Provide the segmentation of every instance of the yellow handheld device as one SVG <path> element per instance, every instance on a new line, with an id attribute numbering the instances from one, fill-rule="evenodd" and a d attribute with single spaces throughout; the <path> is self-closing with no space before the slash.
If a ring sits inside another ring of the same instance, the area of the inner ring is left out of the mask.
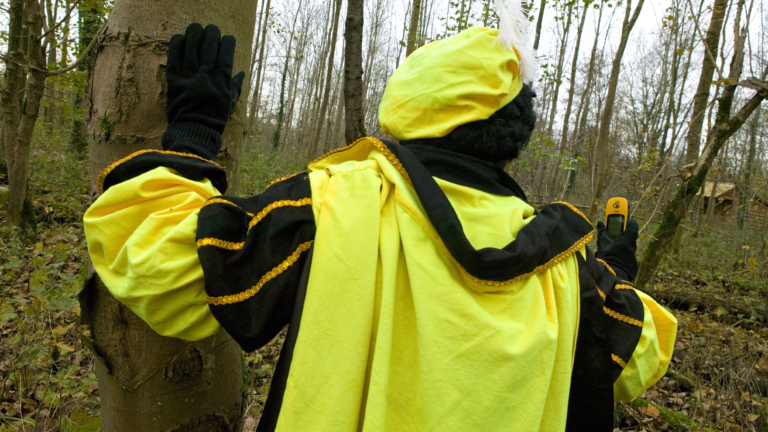
<path id="1" fill-rule="evenodd" d="M 629 205 L 627 199 L 619 197 L 615 197 L 608 200 L 606 207 L 606 226 L 609 236 L 614 239 L 616 238 L 625 230 L 629 214 Z"/>

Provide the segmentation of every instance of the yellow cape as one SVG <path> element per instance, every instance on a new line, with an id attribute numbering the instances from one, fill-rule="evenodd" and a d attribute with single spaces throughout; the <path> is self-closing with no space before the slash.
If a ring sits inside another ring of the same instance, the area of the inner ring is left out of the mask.
<path id="1" fill-rule="evenodd" d="M 310 165 L 313 206 L 317 227 L 313 258 L 301 324 L 277 427 L 277 431 L 402 431 L 406 430 L 471 431 L 555 431 L 564 429 L 579 312 L 578 265 L 573 256 L 530 278 L 492 289 L 475 281 L 452 260 L 426 216 L 397 159 L 377 140 L 370 139 Z M 497 196 L 438 180 L 463 223 L 468 238 L 474 247 L 504 247 L 533 217 L 534 209 L 518 198 Z"/>

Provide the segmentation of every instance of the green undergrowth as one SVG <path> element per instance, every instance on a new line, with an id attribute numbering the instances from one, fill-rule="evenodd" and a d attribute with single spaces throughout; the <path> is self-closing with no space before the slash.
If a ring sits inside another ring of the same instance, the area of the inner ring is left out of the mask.
<path id="1" fill-rule="evenodd" d="M 768 233 L 761 230 L 761 226 L 740 230 L 731 219 L 720 219 L 709 225 L 703 225 L 696 234 L 695 227 L 688 223 L 679 249 L 663 258 L 661 262 L 655 278 L 651 283 L 651 288 L 694 291 L 700 294 L 710 294 L 734 298 L 751 303 L 754 308 L 763 310 L 768 299 L 768 244 L 765 237 Z"/>
<path id="2" fill-rule="evenodd" d="M 88 156 L 68 153 L 67 149 L 68 127 L 61 126 L 50 129 L 40 126 L 35 133 L 30 160 L 29 188 L 38 225 L 36 240 L 32 245 L 22 241 L 15 230 L 7 226 L 5 214 L 0 215 L 0 342 L 0 431 L 10 430 L 84 432 L 100 429 L 98 387 L 91 353 L 80 343 L 78 322 L 79 308 L 76 296 L 82 287 L 86 272 L 86 250 L 81 220 L 89 200 L 88 187 Z"/>
<path id="3" fill-rule="evenodd" d="M 244 153 L 240 171 L 240 196 L 249 197 L 262 192 L 270 182 L 284 176 L 305 171 L 308 160 L 302 152 L 290 149 L 282 151 L 274 151 L 268 146 L 252 144 Z"/>

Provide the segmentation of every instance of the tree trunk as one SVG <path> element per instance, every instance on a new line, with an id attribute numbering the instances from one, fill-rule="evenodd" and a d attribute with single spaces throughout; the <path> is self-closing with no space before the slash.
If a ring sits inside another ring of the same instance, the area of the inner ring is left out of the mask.
<path id="1" fill-rule="evenodd" d="M 264 21 L 260 24 L 262 31 L 261 41 L 259 45 L 259 54 L 258 67 L 256 71 L 256 80 L 246 126 L 248 131 L 253 132 L 258 115 L 260 97 L 260 91 L 262 84 L 261 79 L 263 75 L 264 63 L 264 54 L 267 36 L 268 26 L 268 21 L 269 17 L 271 0 L 267 0 L 264 15 L 261 19 Z M 242 94 L 250 94 L 245 92 Z"/>
<path id="2" fill-rule="evenodd" d="M 345 83 L 344 87 L 345 109 L 345 139 L 347 143 L 351 143 L 358 139 L 367 135 L 364 120 L 362 86 L 362 35 L 364 27 L 364 0 L 348 0 L 347 16 L 345 26 L 345 68 L 344 73 Z"/>
<path id="3" fill-rule="evenodd" d="M 701 142 L 701 133 L 704 121 L 704 114 L 708 104 L 710 89 L 716 65 L 716 57 L 726 9 L 728 4 L 728 0 L 715 0 L 712 10 L 712 14 L 708 30 L 704 41 L 705 51 L 703 59 L 702 70 L 693 102 L 693 109 L 686 139 L 686 156 L 685 161 L 686 165 L 695 163 L 699 157 L 699 150 Z"/>
<path id="4" fill-rule="evenodd" d="M 41 38 L 44 18 L 43 6 L 35 0 L 12 0 L 9 6 L 9 32 L 8 55 L 5 62 L 6 74 L 1 97 L 4 107 L 3 139 L 7 162 L 9 187 L 8 212 L 9 223 L 19 229 L 22 237 L 29 242 L 34 242 L 36 225 L 33 208 L 28 193 L 28 170 L 31 141 L 47 79 L 47 64 L 43 55 Z M 28 78 L 24 74 L 25 54 L 30 65 Z"/>
<path id="5" fill-rule="evenodd" d="M 562 37 L 560 41 L 558 60 L 556 68 L 556 76 L 554 82 L 554 93 L 551 100 L 550 115 L 549 113 L 547 133 L 551 139 L 558 101 L 560 88 L 562 83 L 562 76 L 565 59 L 565 55 L 570 27 L 572 22 L 573 2 L 571 2 L 567 7 L 567 17 L 564 24 Z M 574 56 L 574 62 L 575 64 L 577 59 Z"/>
<path id="6" fill-rule="evenodd" d="M 634 12 L 631 11 L 631 1 L 628 0 L 626 4 L 626 11 L 622 31 L 621 40 L 614 58 L 608 85 L 608 91 L 604 103 L 598 135 L 597 149 L 595 154 L 597 159 L 597 183 L 594 196 L 588 214 L 589 219 L 594 218 L 597 213 L 599 202 L 602 196 L 606 181 L 606 161 L 608 149 L 609 134 L 619 75 L 623 56 L 631 30 L 638 18 L 644 4 L 644 0 L 639 0 Z"/>
<path id="7" fill-rule="evenodd" d="M 556 193 L 557 180 L 560 172 L 559 167 L 561 158 L 565 149 L 568 133 L 569 122 L 572 108 L 572 104 L 575 91 L 576 77 L 578 62 L 578 57 L 583 27 L 586 20 L 586 15 L 591 1 L 587 0 L 584 5 L 577 30 L 576 44 L 572 61 L 570 79 L 570 86 L 568 100 L 564 117 L 562 130 L 557 155 L 553 162 L 553 167 L 550 182 L 547 190 L 550 195 Z M 548 134 L 551 136 L 554 117 L 554 107 L 556 106 L 562 72 L 562 64 L 564 60 L 564 53 L 567 37 L 567 30 L 562 39 L 561 52 L 558 68 L 559 69 L 557 86 L 553 100 L 553 106 Z M 568 22 L 566 26 L 566 30 L 570 27 L 572 6 L 569 6 Z"/>
<path id="8" fill-rule="evenodd" d="M 325 82 L 325 86 L 318 114 L 314 132 L 312 135 L 309 147 L 309 152 L 310 158 L 314 158 L 318 148 L 322 148 L 321 137 L 322 126 L 324 124 L 329 102 L 331 88 L 333 87 L 332 79 L 338 30 L 338 23 L 340 19 L 340 13 L 342 0 L 335 0 L 335 11 L 331 17 L 333 23 L 330 38 L 330 43 L 329 52 Z"/>
<path id="9" fill-rule="evenodd" d="M 0 93 L 0 101 L 2 102 L 3 124 L 2 130 L 3 134 L 3 153 L 2 157 L 5 167 L 4 171 L 8 172 L 12 170 L 15 159 L 15 147 L 16 135 L 20 118 L 24 77 L 23 76 L 24 71 L 21 66 L 24 62 L 24 54 L 22 50 L 21 37 L 8 37 L 7 52 L 4 64 L 5 72 Z M 23 0 L 10 0 L 9 5 L 9 18 L 8 35 L 21 35 L 24 6 Z"/>
<path id="10" fill-rule="evenodd" d="M 740 229 L 744 229 L 745 220 L 748 221 L 749 217 L 748 194 L 751 188 L 751 177 L 754 170 L 757 145 L 757 136 L 761 111 L 758 109 L 754 116 L 750 129 L 750 134 L 749 147 L 746 166 L 744 175 L 744 179 L 740 188 L 737 212 L 737 224 Z M 745 205 L 747 207 L 745 212 Z"/>
<path id="11" fill-rule="evenodd" d="M 703 184 L 712 163 L 727 140 L 731 136 L 740 128 L 754 110 L 759 107 L 764 98 L 764 92 L 758 92 L 743 106 L 735 116 L 730 116 L 734 96 L 742 70 L 744 51 L 744 35 L 746 28 L 742 31 L 740 27 L 740 18 L 745 0 L 739 0 L 734 27 L 734 52 L 730 67 L 729 80 L 719 101 L 715 122 L 708 134 L 705 150 L 694 168 L 684 174 L 684 178 L 675 195 L 665 208 L 662 221 L 653 236 L 640 263 L 637 285 L 643 289 L 655 273 L 661 259 L 667 252 L 677 229 L 687 212 L 686 210 Z M 763 73 L 763 80 L 768 72 L 768 66 Z"/>
<path id="12" fill-rule="evenodd" d="M 599 10 L 592 50 L 591 51 L 587 75 L 587 81 L 579 108 L 580 112 L 577 116 L 578 124 L 573 136 L 576 141 L 574 145 L 576 148 L 574 152 L 577 157 L 583 152 L 579 147 L 584 141 L 587 118 L 589 111 L 592 87 L 593 86 L 595 66 L 597 57 L 597 46 L 599 41 L 600 31 L 605 2 L 601 0 L 600 10 Z M 569 196 L 573 190 L 579 170 L 578 164 L 570 173 L 567 178 L 567 184 L 564 196 Z"/>
<path id="13" fill-rule="evenodd" d="M 89 6 L 82 2 L 78 4 L 78 19 L 79 23 L 78 34 L 78 44 L 77 55 L 80 56 L 95 36 L 102 23 L 104 12 L 98 5 L 89 3 Z M 73 104 L 73 118 L 70 133 L 70 140 L 69 145 L 70 151 L 81 155 L 87 148 L 87 127 L 86 122 L 83 117 L 87 107 L 84 106 L 84 95 L 85 89 L 77 86 Z M 87 64 L 84 62 L 78 65 L 77 71 L 86 71 Z"/>
<path id="14" fill-rule="evenodd" d="M 546 4 L 546 0 L 541 0 L 536 27 L 535 39 L 533 47 L 534 51 L 537 51 L 539 46 L 541 30 L 542 26 L 545 9 Z"/>
<path id="15" fill-rule="evenodd" d="M 273 150 L 276 150 L 280 147 L 281 135 L 285 113 L 285 98 L 286 82 L 288 74 L 288 68 L 291 56 L 296 24 L 300 15 L 302 1 L 300 0 L 296 12 L 292 28 L 289 37 L 289 42 L 284 62 L 284 66 L 281 79 L 280 97 L 276 119 L 276 127 L 273 136 Z"/>
<path id="16" fill-rule="evenodd" d="M 417 32 L 419 24 L 419 20 L 421 9 L 421 0 L 413 0 L 411 14 L 408 36 L 406 51 L 406 58 L 415 50 L 416 46 L 416 40 Z"/>
<path id="17" fill-rule="evenodd" d="M 44 116 L 48 127 L 51 127 L 57 116 L 57 108 L 54 101 L 57 92 L 53 86 L 45 89 L 46 104 L 45 105 Z M 48 52 L 47 63 L 49 69 L 56 69 L 57 61 L 57 55 L 56 34 L 54 30 L 45 39 L 45 48 Z M 48 27 L 55 25 L 57 21 L 58 1 L 52 7 L 51 0 L 45 0 L 46 19 Z"/>
<path id="18" fill-rule="evenodd" d="M 144 322 L 109 294 L 94 274 L 81 294 L 83 323 L 90 324 L 93 349 L 98 360 L 96 369 L 101 399 L 103 426 L 104 431 L 239 431 L 244 406 L 241 352 L 236 343 L 224 332 L 195 343 L 159 336 Z M 88 110 L 86 116 L 91 147 L 90 156 L 91 189 L 95 191 L 96 176 L 107 166 L 139 150 L 161 147 L 161 137 L 167 125 L 165 112 L 166 98 L 165 66 L 168 41 L 174 33 L 182 33 L 190 22 L 215 23 L 221 27 L 222 34 L 235 34 L 240 46 L 235 55 L 234 72 L 249 68 L 255 16 L 255 3 L 247 0 L 234 0 L 215 4 L 208 1 L 181 2 L 148 0 L 116 0 L 104 34 L 99 37 L 95 58 L 89 59 L 87 88 Z M 241 98 L 223 135 L 223 145 L 229 156 L 218 159 L 228 172 L 230 187 L 236 195 L 240 152 L 245 130 L 243 97 Z M 247 95 L 250 80 L 246 79 L 242 94 Z"/>
<path id="19" fill-rule="evenodd" d="M 706 211 L 707 211 L 706 218 L 707 224 L 712 224 L 714 218 L 714 214 L 717 201 L 716 195 L 716 191 L 719 185 L 721 176 L 723 175 L 719 175 L 713 183 L 711 192 L 708 204 Z"/>

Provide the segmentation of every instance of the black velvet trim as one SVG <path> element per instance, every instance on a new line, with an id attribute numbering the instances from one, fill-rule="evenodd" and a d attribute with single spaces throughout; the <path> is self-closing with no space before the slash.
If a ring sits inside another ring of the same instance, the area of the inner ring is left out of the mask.
<path id="1" fill-rule="evenodd" d="M 408 174 L 421 203 L 434 227 L 452 256 L 471 275 L 482 280 L 493 281 L 507 281 L 532 271 L 568 249 L 591 233 L 594 229 L 590 222 L 563 204 L 553 204 L 546 207 L 525 227 L 519 231 L 515 240 L 502 249 L 488 248 L 477 250 L 471 245 L 451 204 L 430 173 L 408 147 L 386 142 L 387 147 L 398 158 Z"/>
<path id="2" fill-rule="evenodd" d="M 527 202 L 527 198 L 523 190 L 507 172 L 486 161 L 446 150 L 426 146 L 414 145 L 408 145 L 407 147 L 433 176 L 453 183 L 472 188 L 495 195 L 508 196 L 515 196 Z"/>
<path id="3" fill-rule="evenodd" d="M 293 312 L 288 330 L 270 386 L 268 397 L 257 427 L 257 432 L 270 432 L 275 431 L 280 412 L 296 342 L 300 328 L 300 323 L 305 300 L 312 258 L 313 248 L 307 252 L 307 258 L 299 282 L 295 300 Z"/>
<path id="4" fill-rule="evenodd" d="M 249 230 L 249 225 L 255 215 L 278 201 L 296 202 L 311 197 L 308 175 L 304 173 L 271 186 L 263 194 L 247 199 L 232 197 L 216 197 L 200 211 L 196 240 L 215 239 L 244 244 L 239 250 L 231 250 L 211 245 L 199 247 L 198 253 L 205 277 L 205 288 L 208 296 L 221 297 L 242 293 L 258 284 L 263 277 L 297 251 L 298 247 L 314 239 L 315 227 L 311 204 L 278 206 L 265 213 L 263 218 Z M 289 321 L 293 315 L 297 285 L 308 254 L 305 250 L 296 261 L 263 285 L 259 292 L 245 300 L 230 304 L 210 306 L 214 316 L 245 351 L 252 351 L 269 342 Z"/>
<path id="5" fill-rule="evenodd" d="M 603 300 L 596 288 L 595 277 L 600 278 L 602 274 L 593 255 L 588 251 L 586 261 L 580 253 L 576 253 L 579 268 L 580 290 L 580 321 L 569 398 L 566 432 L 611 432 L 613 428 L 613 386 L 612 373 L 614 365 L 611 354 L 608 317 L 603 310 Z"/>
<path id="6" fill-rule="evenodd" d="M 173 154 L 169 152 L 156 150 L 149 150 L 128 158 L 111 169 L 106 175 L 101 189 L 102 193 L 114 185 L 131 179 L 159 167 L 166 167 L 177 171 L 181 176 L 194 181 L 201 181 L 208 178 L 219 192 L 223 193 L 227 190 L 228 184 L 226 173 L 223 169 L 211 161 L 200 159 L 190 154 Z"/>

